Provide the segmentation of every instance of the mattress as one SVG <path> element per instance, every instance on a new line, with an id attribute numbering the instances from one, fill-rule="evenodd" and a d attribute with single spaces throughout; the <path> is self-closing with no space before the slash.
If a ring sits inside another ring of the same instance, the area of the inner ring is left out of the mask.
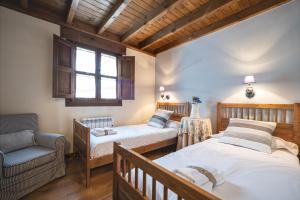
<path id="1" fill-rule="evenodd" d="M 200 166 L 204 164 L 207 166 L 212 166 L 217 169 L 223 171 L 225 175 L 225 183 L 214 188 L 211 192 L 222 199 L 239 200 L 264 200 L 268 199 L 277 200 L 300 200 L 300 169 L 298 157 L 284 150 L 277 150 L 272 152 L 272 154 L 268 154 L 228 144 L 220 143 L 216 137 L 203 142 L 192 145 L 153 161 L 171 171 L 177 168 L 184 167 L 189 165 Z M 163 199 L 163 186 L 157 182 L 157 200 Z M 147 176 L 147 195 L 151 197 L 152 180 L 151 176 Z M 169 199 L 177 199 L 177 195 L 169 190 Z M 139 175 L 139 188 L 142 188 L 142 173 L 140 170 Z M 132 180 L 134 183 L 134 176 Z"/>
<path id="2" fill-rule="evenodd" d="M 97 137 L 92 134 L 91 133 L 90 138 L 91 158 L 95 158 L 114 153 L 113 152 L 113 142 L 118 142 L 125 146 L 129 148 L 134 148 L 151 144 L 170 139 L 177 137 L 178 130 L 174 128 L 163 128 L 163 129 L 150 126 L 146 124 L 140 124 L 138 125 L 132 125 L 115 127 L 113 128 L 118 134 Z"/>

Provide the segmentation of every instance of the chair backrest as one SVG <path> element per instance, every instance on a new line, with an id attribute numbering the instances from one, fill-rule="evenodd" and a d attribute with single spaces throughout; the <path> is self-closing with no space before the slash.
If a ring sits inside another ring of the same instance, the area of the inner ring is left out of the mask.
<path id="1" fill-rule="evenodd" d="M 104 116 L 102 117 L 85 118 L 84 118 L 80 120 L 80 121 L 88 127 L 94 129 L 92 128 L 96 128 L 113 127 L 114 125 L 114 121 L 113 117 L 108 116 Z"/>
<path id="2" fill-rule="evenodd" d="M 17 132 L 23 130 L 32 130 L 35 132 L 33 133 L 38 133 L 38 118 L 37 114 L 33 113 L 28 113 L 24 114 L 16 114 L 4 115 L 0 115 L 0 134 L 4 134 L 8 133 Z"/>

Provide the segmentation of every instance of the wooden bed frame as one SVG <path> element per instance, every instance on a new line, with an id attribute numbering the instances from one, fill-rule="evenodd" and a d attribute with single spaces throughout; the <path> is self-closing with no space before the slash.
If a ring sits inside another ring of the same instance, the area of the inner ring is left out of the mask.
<path id="1" fill-rule="evenodd" d="M 85 173 L 85 184 L 87 188 L 90 183 L 90 177 L 91 169 L 105 165 L 113 162 L 113 154 L 106 155 L 96 158 L 91 158 L 90 151 L 90 128 L 86 126 L 86 125 L 75 119 L 73 121 L 73 150 L 76 155 L 78 155 L 82 162 Z M 190 106 L 188 102 L 184 103 L 171 103 L 157 102 L 157 109 L 162 109 L 174 111 L 170 119 L 180 121 L 182 117 L 188 116 L 190 111 Z M 151 144 L 144 146 L 137 147 L 133 150 L 141 154 L 152 151 L 158 149 L 177 144 L 177 138 L 170 139 Z"/>
<path id="2" fill-rule="evenodd" d="M 277 124 L 274 135 L 288 141 L 292 142 L 296 144 L 300 147 L 300 103 L 290 104 L 232 104 L 228 103 L 226 104 L 218 103 L 217 108 L 217 132 L 225 130 L 228 125 L 230 118 L 242 118 L 255 120 L 262 121 L 269 121 L 276 122 Z M 292 119 L 288 120 L 289 112 Z"/>
<path id="3" fill-rule="evenodd" d="M 115 142 L 114 147 L 113 198 L 115 200 L 141 200 L 156 199 L 156 183 L 159 182 L 164 186 L 163 193 L 163 199 L 168 200 L 168 188 L 178 195 L 178 199 L 193 200 L 215 200 L 219 198 L 208 192 L 183 179 L 139 154 L 133 150 L 130 150 L 123 146 L 116 143 Z M 284 139 L 296 143 L 300 147 L 300 103 L 292 104 L 228 104 L 218 103 L 217 108 L 217 130 L 220 131 L 224 130 L 228 126 L 229 118 L 242 118 L 266 121 L 277 121 L 277 126 L 275 131 L 275 135 Z M 146 175 L 151 176 L 152 178 L 152 197 L 147 197 L 146 189 L 147 183 Z M 143 170 L 142 191 L 139 190 L 138 185 L 138 169 Z M 287 118 L 289 112 L 293 112 L 291 123 Z M 131 181 L 132 174 L 131 169 L 134 169 L 134 185 Z"/>

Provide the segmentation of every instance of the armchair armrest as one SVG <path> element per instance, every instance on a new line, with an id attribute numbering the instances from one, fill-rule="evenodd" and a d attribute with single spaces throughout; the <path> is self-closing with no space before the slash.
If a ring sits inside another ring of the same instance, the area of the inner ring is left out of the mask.
<path id="1" fill-rule="evenodd" d="M 41 134 L 36 134 L 35 137 L 37 144 L 41 146 L 47 147 L 52 149 L 56 149 L 56 150 L 60 147 L 64 147 L 65 141 L 65 137 L 63 135 L 54 133 L 43 133 Z"/>
<path id="2" fill-rule="evenodd" d="M 1 150 L 0 152 L 0 180 L 2 178 L 3 174 L 3 168 L 4 158 L 4 154 Z"/>

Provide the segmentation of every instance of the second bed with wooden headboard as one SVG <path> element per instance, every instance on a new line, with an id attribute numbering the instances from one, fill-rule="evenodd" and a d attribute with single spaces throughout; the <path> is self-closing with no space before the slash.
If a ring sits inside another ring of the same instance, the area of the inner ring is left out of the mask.
<path id="1" fill-rule="evenodd" d="M 122 144 L 130 145 L 136 152 L 143 153 L 169 146 L 177 144 L 177 129 L 171 128 L 165 128 L 161 129 L 155 127 L 147 126 L 147 124 L 142 124 L 125 126 L 115 127 L 113 128 L 118 134 L 96 137 L 90 133 L 92 128 L 78 120 L 74 119 L 73 124 L 73 143 L 74 153 L 78 154 L 82 161 L 83 167 L 85 170 L 86 179 L 85 180 L 86 186 L 89 186 L 90 180 L 90 173 L 91 169 L 111 163 L 113 160 L 113 142 L 118 142 Z M 189 103 L 172 103 L 158 102 L 156 108 L 175 112 L 171 116 L 171 120 L 179 121 L 183 117 L 188 116 L 189 112 Z"/>
<path id="2" fill-rule="evenodd" d="M 270 154 L 220 142 L 216 136 L 203 142 L 192 145 L 153 161 L 151 161 L 132 150 L 127 149 L 125 146 L 114 144 L 114 173 L 113 200 L 134 199 L 138 200 L 151 199 L 161 199 L 165 200 L 172 199 L 199 200 L 225 199 L 244 200 L 257 199 L 261 200 L 266 199 L 300 199 L 300 168 L 297 156 L 285 150 L 277 149 Z M 275 130 L 275 136 L 300 145 L 300 104 L 227 104 L 219 103 L 217 106 L 217 131 L 225 130 L 228 125 L 230 118 L 238 118 L 277 122 L 277 126 Z M 173 171 L 179 167 L 184 167 L 190 165 L 210 165 L 224 173 L 225 181 L 221 186 L 215 187 L 211 193 L 174 174 Z"/>

